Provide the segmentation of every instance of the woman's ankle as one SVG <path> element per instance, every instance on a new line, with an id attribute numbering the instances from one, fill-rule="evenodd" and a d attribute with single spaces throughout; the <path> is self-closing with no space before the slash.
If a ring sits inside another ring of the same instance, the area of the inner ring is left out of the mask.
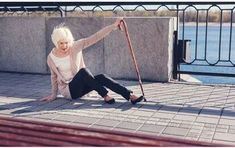
<path id="1" fill-rule="evenodd" d="M 111 100 L 113 98 L 108 95 L 106 95 L 102 98 L 104 98 L 104 100 Z"/>
<path id="2" fill-rule="evenodd" d="M 133 94 L 132 94 L 130 94 L 130 100 L 135 100 L 139 98 L 135 95 Z"/>

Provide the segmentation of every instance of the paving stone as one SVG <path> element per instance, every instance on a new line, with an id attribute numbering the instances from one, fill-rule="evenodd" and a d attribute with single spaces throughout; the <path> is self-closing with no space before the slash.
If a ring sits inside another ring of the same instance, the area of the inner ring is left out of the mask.
<path id="1" fill-rule="evenodd" d="M 186 124 L 182 123 L 178 126 L 181 128 L 183 128 L 188 129 L 192 127 L 192 124 Z"/>
<path id="2" fill-rule="evenodd" d="M 17 115 L 25 115 L 30 113 L 34 113 L 30 110 L 28 110 L 28 107 L 17 107 L 19 108 L 10 109 L 8 110 L 10 114 Z"/>
<path id="3" fill-rule="evenodd" d="M 191 116 L 183 114 L 177 114 L 174 118 L 174 119 L 179 120 L 193 121 L 196 119 L 196 116 Z"/>
<path id="4" fill-rule="evenodd" d="M 193 115 L 198 115 L 201 109 L 200 108 L 192 107 L 184 107 L 180 109 L 179 112 L 179 113 L 189 115 L 195 116 Z"/>
<path id="5" fill-rule="evenodd" d="M 171 122 L 167 125 L 169 126 L 174 127 L 179 127 L 181 123 L 182 122 Z"/>
<path id="6" fill-rule="evenodd" d="M 217 140 L 213 140 L 212 143 L 219 144 L 227 145 L 223 147 L 232 147 L 233 146 L 234 148 L 235 144 L 234 142 L 227 141 Z"/>
<path id="7" fill-rule="evenodd" d="M 68 101 L 68 103 L 66 103 L 60 106 L 58 106 L 58 109 L 63 110 L 75 109 L 84 104 L 83 102 L 73 101 Z"/>
<path id="8" fill-rule="evenodd" d="M 77 115 L 76 120 L 73 121 L 73 123 L 77 123 L 88 124 L 92 124 L 98 121 L 100 119 L 98 118 L 94 118 L 83 116 L 78 116 Z"/>
<path id="9" fill-rule="evenodd" d="M 161 119 L 156 117 L 151 117 L 147 120 L 151 121 L 155 121 L 157 122 Z"/>
<path id="10" fill-rule="evenodd" d="M 55 111 L 59 114 L 71 115 L 75 115 L 76 117 L 76 115 L 83 116 L 89 116 L 87 117 L 91 116 L 94 116 L 93 113 L 84 112 L 82 111 L 68 110 L 53 110 Z"/>
<path id="11" fill-rule="evenodd" d="M 170 114 L 172 113 L 159 112 L 157 112 L 151 117 L 164 118 L 171 119 L 176 115 L 174 113 Z"/>
<path id="12" fill-rule="evenodd" d="M 160 118 L 159 122 L 160 122 L 168 123 L 172 120 L 164 118 Z"/>
<path id="13" fill-rule="evenodd" d="M 190 128 L 189 133 L 195 133 L 199 134 L 203 131 L 202 130 L 198 129 L 191 129 Z"/>
<path id="14" fill-rule="evenodd" d="M 156 133 L 147 131 L 135 131 L 135 133 L 144 135 L 148 135 L 149 137 L 149 135 L 154 136 L 158 136 L 159 134 L 160 133 Z"/>
<path id="15" fill-rule="evenodd" d="M 54 120 L 64 121 L 71 122 L 75 121 L 76 120 L 76 116 L 68 115 L 59 115 L 55 117 Z"/>
<path id="16" fill-rule="evenodd" d="M 70 125 L 70 122 L 59 120 L 50 120 L 46 122 L 48 122 L 58 124 L 66 125 Z"/>
<path id="17" fill-rule="evenodd" d="M 215 118 L 200 116 L 198 116 L 196 120 L 197 122 L 201 122 L 208 123 L 217 124 L 219 120 L 219 118 Z M 221 124 L 222 124 L 222 123 L 221 122 Z"/>
<path id="18" fill-rule="evenodd" d="M 213 139 L 216 140 L 221 140 L 226 141 L 235 142 L 235 134 L 227 133 L 222 133 L 216 132 Z"/>
<path id="19" fill-rule="evenodd" d="M 137 129 L 142 125 L 141 123 L 137 123 L 124 121 L 122 122 L 116 126 L 116 128 L 120 128 L 129 129 L 134 129 L 132 130 Z"/>
<path id="20" fill-rule="evenodd" d="M 7 102 L 1 105 L 1 108 L 12 109 L 17 108 L 23 106 L 25 106 L 23 105 L 29 103 L 27 102 L 23 102 L 25 101 L 21 102 L 10 102 L 12 103 L 8 102 Z"/>
<path id="21" fill-rule="evenodd" d="M 229 128 L 228 133 L 235 134 L 235 129 L 233 128 Z"/>
<path id="22" fill-rule="evenodd" d="M 120 123 L 120 121 L 116 120 L 100 119 L 102 120 L 99 120 L 99 121 L 95 123 L 95 125 L 99 125 L 104 126 L 114 127 Z"/>
<path id="23" fill-rule="evenodd" d="M 151 117 L 154 113 L 155 112 L 143 111 L 137 110 L 133 112 L 132 115 L 142 116 L 147 117 Z"/>
<path id="24" fill-rule="evenodd" d="M 39 108 L 45 104 L 47 103 L 45 102 L 43 102 L 39 101 L 41 102 L 37 101 L 30 101 L 26 104 L 24 105 L 28 107 L 27 110 L 36 111 L 37 111 L 37 108 Z"/>
<path id="25" fill-rule="evenodd" d="M 116 131 L 127 132 L 131 133 L 135 133 L 136 131 L 135 130 L 137 129 L 130 129 L 118 127 L 115 127 L 111 130 Z"/>
<path id="26" fill-rule="evenodd" d="M 230 125 L 235 125 L 235 120 L 229 119 L 227 119 L 221 118 L 219 122 L 219 124 Z"/>
<path id="27" fill-rule="evenodd" d="M 203 130 L 200 136 L 200 138 L 205 138 L 212 139 L 214 135 L 214 132 L 210 131 L 207 131 Z"/>
<path id="28" fill-rule="evenodd" d="M 89 124 L 85 124 L 76 122 L 69 122 L 69 125 L 83 127 L 89 127 Z"/>
<path id="29" fill-rule="evenodd" d="M 198 139 L 197 137 L 185 137 L 186 140 L 195 141 L 199 140 Z"/>
<path id="30" fill-rule="evenodd" d="M 212 141 L 212 139 L 206 138 L 199 138 L 198 141 L 211 143 Z"/>
<path id="31" fill-rule="evenodd" d="M 126 119 L 124 117 L 112 116 L 104 116 L 103 119 L 107 119 L 112 120 L 122 121 Z"/>
<path id="32" fill-rule="evenodd" d="M 224 110 L 222 114 L 222 118 L 231 118 L 235 119 L 235 114 L 234 110 Z M 233 102 L 233 104 L 234 104 L 234 103 Z"/>
<path id="33" fill-rule="evenodd" d="M 102 129 L 108 130 L 112 130 L 112 127 L 111 126 L 107 126 L 99 125 L 93 124 L 95 125 L 90 125 L 89 128 Z"/>
<path id="34" fill-rule="evenodd" d="M 167 138 L 174 138 L 179 139 L 183 139 L 186 138 L 180 135 L 172 135 L 163 133 L 159 135 L 159 136 Z"/>
<path id="35" fill-rule="evenodd" d="M 139 116 L 138 119 L 141 120 L 145 121 L 149 120 L 149 117 L 147 117 Z"/>
<path id="36" fill-rule="evenodd" d="M 134 122 L 138 119 L 132 118 L 127 117 L 127 118 L 124 119 L 123 122 L 125 121 L 126 122 Z"/>
<path id="37" fill-rule="evenodd" d="M 38 122 L 36 121 L 43 122 L 51 122 L 51 119 L 35 118 L 32 116 L 14 116 L 14 118 L 21 119 L 23 119 L 27 121 L 33 121 Z M 2 115 L 1 114 L 1 116 L 2 116 Z"/>
<path id="38" fill-rule="evenodd" d="M 196 139 L 198 139 L 201 133 L 199 132 L 194 132 L 190 131 L 188 132 L 186 137 L 190 137 Z"/>
<path id="39" fill-rule="evenodd" d="M 52 102 L 45 104 L 37 108 L 36 111 L 43 110 L 51 110 L 55 109 L 60 106 L 67 103 L 67 101 L 63 100 L 59 100 L 61 101 Z"/>
<path id="40" fill-rule="evenodd" d="M 157 122 L 157 125 L 166 126 L 170 123 L 168 122 Z"/>
<path id="41" fill-rule="evenodd" d="M 217 128 L 215 129 L 217 133 L 218 132 L 224 133 L 228 132 L 228 129 L 226 128 Z"/>
<path id="42" fill-rule="evenodd" d="M 136 123 L 145 123 L 147 121 L 136 119 L 133 121 Z"/>
<path id="43" fill-rule="evenodd" d="M 218 110 L 214 108 L 203 108 L 200 113 L 200 115 L 204 116 L 208 116 L 212 117 L 213 116 L 217 117 L 221 115 L 222 111 L 223 110 Z"/>
<path id="44" fill-rule="evenodd" d="M 108 113 L 107 116 L 119 117 L 124 118 L 126 118 L 130 115 L 126 114 L 122 114 L 111 112 L 112 113 Z"/>
<path id="45" fill-rule="evenodd" d="M 163 134 L 174 135 L 182 136 L 186 136 L 187 132 L 188 134 L 189 129 L 180 128 L 176 127 L 167 127 L 163 132 Z"/>
<path id="46" fill-rule="evenodd" d="M 168 105 L 170 106 L 164 106 L 159 109 L 159 111 L 163 111 L 174 112 L 178 112 L 179 111 L 181 107 L 172 105 Z"/>
<path id="47" fill-rule="evenodd" d="M 39 114 L 31 115 L 31 117 L 35 118 L 39 118 L 52 120 L 52 119 L 56 118 L 57 115 L 52 113 L 37 113 Z"/>
<path id="48" fill-rule="evenodd" d="M 1 108 L 0 110 L 0 114 L 11 114 L 11 110 L 10 110 L 6 108 Z"/>
<path id="49" fill-rule="evenodd" d="M 157 121 L 149 120 L 144 123 L 149 124 L 157 124 L 158 122 Z"/>
<path id="50" fill-rule="evenodd" d="M 135 105 L 133 105 L 129 102 L 124 102 L 126 103 L 122 103 L 124 104 L 117 109 L 117 110 L 124 111 L 130 111 L 130 113 L 136 110 L 142 106 L 143 105 L 139 103 Z"/>
<path id="51" fill-rule="evenodd" d="M 145 124 L 138 130 L 141 131 L 150 132 L 157 133 L 161 133 L 165 128 L 165 126 L 163 126 L 152 124 Z"/>
<path id="52" fill-rule="evenodd" d="M 148 111 L 153 112 L 159 110 L 161 107 L 161 105 L 159 105 L 153 102 L 154 103 L 150 102 L 152 103 L 147 102 L 146 104 L 142 105 L 139 109 L 139 110 L 144 111 Z"/>
<path id="53" fill-rule="evenodd" d="M 206 123 L 197 122 L 193 122 L 193 126 L 198 126 L 203 128 L 205 124 Z"/>
<path id="54" fill-rule="evenodd" d="M 217 127 L 218 124 L 205 123 L 204 126 L 204 128 L 209 128 L 207 129 L 211 128 L 212 128 L 212 129 Z"/>
<path id="55" fill-rule="evenodd" d="M 112 112 L 115 112 L 113 113 L 126 114 L 127 115 L 132 113 L 136 111 L 136 109 L 128 109 L 118 108 Z"/>
<path id="56" fill-rule="evenodd" d="M 95 111 L 106 112 L 111 112 L 115 110 L 115 107 L 110 107 L 112 106 L 108 107 L 104 107 L 100 106 L 94 110 L 97 110 Z M 117 103 L 116 101 L 115 105 Z"/>

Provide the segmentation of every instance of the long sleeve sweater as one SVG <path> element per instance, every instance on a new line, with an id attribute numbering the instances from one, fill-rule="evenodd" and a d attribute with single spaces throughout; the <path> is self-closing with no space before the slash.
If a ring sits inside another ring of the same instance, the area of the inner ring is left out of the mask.
<path id="1" fill-rule="evenodd" d="M 85 65 L 83 57 L 82 50 L 94 44 L 102 39 L 106 36 L 111 32 L 118 28 L 113 24 L 108 26 L 107 26 L 102 29 L 89 37 L 85 38 L 75 41 L 74 42 L 73 46 L 71 47 L 69 55 L 70 59 L 70 62 L 71 70 L 74 77 L 78 71 L 82 68 L 85 68 Z M 47 63 L 50 69 L 51 74 L 51 78 L 52 94 L 53 98 L 56 98 L 58 92 L 67 98 L 71 98 L 71 95 L 69 89 L 68 82 L 64 79 L 56 65 L 51 57 L 52 51 L 51 51 L 47 58 Z"/>

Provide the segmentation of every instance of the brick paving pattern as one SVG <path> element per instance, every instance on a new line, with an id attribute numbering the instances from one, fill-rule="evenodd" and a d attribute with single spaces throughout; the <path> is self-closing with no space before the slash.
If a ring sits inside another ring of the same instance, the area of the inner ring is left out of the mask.
<path id="1" fill-rule="evenodd" d="M 235 87 L 227 85 L 206 85 L 182 83 L 143 83 L 146 97 L 148 101 L 133 105 L 118 95 L 112 92 L 109 93 L 116 99 L 116 103 L 112 105 L 105 104 L 101 97 L 98 96 L 96 92 L 92 91 L 89 95 L 77 100 L 72 100 L 61 98 L 49 103 L 43 102 L 39 102 L 38 99 L 50 94 L 50 75 L 35 75 L 14 73 L 0 73 L 0 115 L 9 116 L 16 118 L 25 118 L 33 120 L 40 120 L 58 123 L 70 124 L 94 128 L 101 128 L 113 130 L 126 131 L 134 133 L 142 133 L 160 136 L 166 136 L 199 141 L 216 142 L 227 144 L 235 144 Z M 118 81 L 134 91 L 138 95 L 142 95 L 137 81 Z"/>

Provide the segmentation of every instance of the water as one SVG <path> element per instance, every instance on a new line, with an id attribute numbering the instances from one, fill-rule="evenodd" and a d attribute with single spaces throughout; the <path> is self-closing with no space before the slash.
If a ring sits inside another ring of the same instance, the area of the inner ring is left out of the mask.
<path id="1" fill-rule="evenodd" d="M 191 58 L 187 62 L 191 62 L 195 59 L 200 59 L 205 61 L 195 61 L 194 64 L 201 64 L 206 65 L 211 64 L 224 65 L 229 67 L 225 67 L 221 66 L 220 67 L 208 66 L 203 66 L 181 65 L 179 69 L 186 71 L 208 72 L 221 73 L 226 73 L 235 74 L 235 67 L 232 67 L 235 62 L 235 27 L 233 27 L 233 31 L 231 36 L 232 41 L 230 46 L 230 24 L 225 24 L 221 27 L 217 24 L 208 25 L 207 36 L 207 46 L 206 43 L 206 37 L 205 39 L 206 31 L 206 25 L 199 25 L 198 32 L 198 36 L 197 47 L 196 44 L 196 25 L 186 24 L 184 34 L 184 39 L 189 39 L 191 40 L 189 48 Z M 205 84 L 235 84 L 235 78 L 231 77 L 226 77 L 204 76 L 194 75 L 192 76 Z M 182 26 L 180 26 L 179 39 L 183 39 L 182 32 Z M 217 62 L 220 60 L 228 61 L 226 62 Z M 219 40 L 221 35 L 221 41 Z M 222 32 L 220 33 L 220 28 Z M 220 56 L 219 54 L 220 51 Z"/>

